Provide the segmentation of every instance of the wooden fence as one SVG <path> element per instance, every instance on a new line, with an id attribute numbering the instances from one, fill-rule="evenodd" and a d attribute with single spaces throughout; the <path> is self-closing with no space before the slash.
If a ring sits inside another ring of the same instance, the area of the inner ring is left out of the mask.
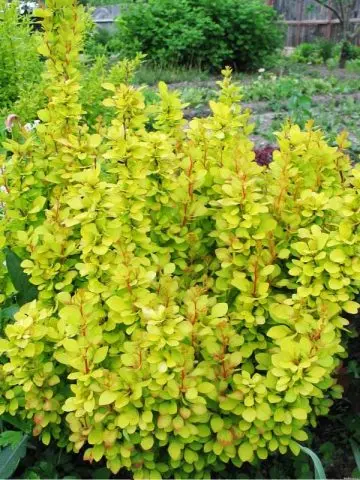
<path id="1" fill-rule="evenodd" d="M 310 42 L 320 38 L 324 38 L 335 41 L 339 40 L 340 34 L 340 25 L 338 20 L 329 9 L 322 7 L 313 0 L 268 0 L 269 4 L 274 6 L 283 16 L 288 26 L 287 35 L 287 46 L 296 46 L 303 42 Z M 360 23 L 360 0 L 358 0 L 352 16 L 351 22 L 354 27 Z M 358 36 L 357 42 L 360 46 L 360 40 Z"/>

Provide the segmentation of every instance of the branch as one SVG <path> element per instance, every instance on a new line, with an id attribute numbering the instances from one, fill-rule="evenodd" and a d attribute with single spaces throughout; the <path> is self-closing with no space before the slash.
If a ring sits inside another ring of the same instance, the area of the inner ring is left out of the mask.
<path id="1" fill-rule="evenodd" d="M 349 35 L 349 37 L 351 40 L 355 39 L 359 34 L 360 36 L 360 26 L 356 27 L 356 28 L 353 33 Z"/>
<path id="2" fill-rule="evenodd" d="M 335 15 L 339 20 L 341 24 L 345 21 L 344 20 L 340 13 L 333 7 L 329 4 L 324 2 L 325 1 L 319 0 L 314 0 L 315 2 L 324 7 L 328 9 L 334 13 Z"/>

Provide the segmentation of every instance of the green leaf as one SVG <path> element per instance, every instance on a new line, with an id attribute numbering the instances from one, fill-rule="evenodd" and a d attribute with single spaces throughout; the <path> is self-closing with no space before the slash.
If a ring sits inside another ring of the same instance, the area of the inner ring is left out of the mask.
<path id="1" fill-rule="evenodd" d="M 44 197 L 42 196 L 38 196 L 34 201 L 32 205 L 32 207 L 29 211 L 30 214 L 40 212 L 44 207 L 47 201 L 48 200 Z"/>
<path id="2" fill-rule="evenodd" d="M 270 328 L 266 335 L 274 339 L 280 339 L 285 337 L 292 333 L 292 331 L 287 326 L 281 325 Z"/>
<path id="3" fill-rule="evenodd" d="M 10 278 L 17 292 L 16 298 L 19 305 L 21 306 L 32 301 L 38 297 L 38 291 L 35 285 L 31 284 L 29 280 L 29 276 L 24 272 L 21 266 L 22 260 L 13 252 L 9 249 L 7 249 L 6 254 L 6 264 Z"/>
<path id="4" fill-rule="evenodd" d="M 181 452 L 184 447 L 184 445 L 179 442 L 175 441 L 171 441 L 169 445 L 168 450 L 170 457 L 174 460 L 180 460 L 181 456 Z"/>
<path id="5" fill-rule="evenodd" d="M 0 434 L 0 447 L 8 446 L 10 445 L 14 447 L 20 442 L 23 436 L 22 432 L 20 431 L 19 431 L 8 430 L 1 433 Z"/>
<path id="6" fill-rule="evenodd" d="M 245 443 L 241 444 L 238 450 L 238 453 L 239 457 L 242 462 L 251 462 L 254 457 L 254 453 L 252 445 L 248 442 L 243 442 Z"/>
<path id="7" fill-rule="evenodd" d="M 211 315 L 212 317 L 216 317 L 217 318 L 222 317 L 226 315 L 228 310 L 228 306 L 227 303 L 218 303 L 212 308 Z"/>
<path id="8" fill-rule="evenodd" d="M 344 303 L 343 308 L 344 311 L 351 314 L 357 314 L 360 307 L 360 304 L 356 302 L 352 301 L 348 301 Z"/>
<path id="9" fill-rule="evenodd" d="M 141 447 L 145 450 L 149 450 L 153 447 L 154 443 L 154 438 L 151 436 L 147 436 L 141 440 Z"/>
<path id="10" fill-rule="evenodd" d="M 216 433 L 222 430 L 224 426 L 224 422 L 222 418 L 218 417 L 213 417 L 210 422 L 212 430 Z"/>
<path id="11" fill-rule="evenodd" d="M 67 352 L 75 353 L 79 351 L 79 347 L 78 342 L 74 339 L 65 338 L 62 343 L 63 343 L 63 346 Z"/>
<path id="12" fill-rule="evenodd" d="M 357 467 L 357 468 L 360 472 L 360 448 L 358 444 L 352 439 L 350 439 L 350 442 L 354 456 Z"/>
<path id="13" fill-rule="evenodd" d="M 309 456 L 312 460 L 314 465 L 315 477 L 316 480 L 326 480 L 326 475 L 322 464 L 318 456 L 310 449 L 299 444 L 300 449 Z"/>
<path id="14" fill-rule="evenodd" d="M 291 410 L 292 415 L 295 419 L 300 420 L 306 420 L 307 418 L 307 412 L 305 409 L 299 408 L 295 408 Z"/>
<path id="15" fill-rule="evenodd" d="M 256 416 L 256 412 L 254 408 L 247 408 L 243 411 L 242 415 L 245 420 L 250 423 L 251 423 L 255 420 Z"/>
<path id="16" fill-rule="evenodd" d="M 21 459 L 25 456 L 27 447 L 28 437 L 27 435 L 23 435 L 21 439 L 16 446 L 10 446 L 5 448 L 0 451 L 0 479 L 8 479 L 13 475 L 17 468 Z"/>
<path id="17" fill-rule="evenodd" d="M 7 424 L 11 425 L 24 433 L 30 434 L 32 429 L 32 422 L 25 420 L 22 419 L 18 416 L 13 416 L 6 412 L 1 415 L 1 418 L 2 422 L 9 423 Z"/>
<path id="18" fill-rule="evenodd" d="M 100 347 L 96 352 L 93 359 L 93 363 L 95 364 L 100 363 L 106 358 L 109 346 L 104 346 L 102 347 Z"/>
<path id="19" fill-rule="evenodd" d="M 109 391 L 103 391 L 99 398 L 99 405 L 108 405 L 114 402 L 116 399 L 118 395 L 118 393 L 117 392 Z"/>
<path id="20" fill-rule="evenodd" d="M 344 263 L 346 258 L 345 254 L 344 254 L 343 250 L 339 249 L 335 249 L 330 253 L 330 257 L 331 261 L 338 263 Z"/>
<path id="21" fill-rule="evenodd" d="M 124 303 L 122 299 L 120 297 L 116 296 L 111 296 L 106 302 L 110 309 L 116 311 L 114 312 L 120 313 L 123 311 L 124 307 Z"/>
<path id="22" fill-rule="evenodd" d="M 89 144 L 91 148 L 96 148 L 100 145 L 102 141 L 102 137 L 98 134 L 94 134 L 89 137 Z"/>

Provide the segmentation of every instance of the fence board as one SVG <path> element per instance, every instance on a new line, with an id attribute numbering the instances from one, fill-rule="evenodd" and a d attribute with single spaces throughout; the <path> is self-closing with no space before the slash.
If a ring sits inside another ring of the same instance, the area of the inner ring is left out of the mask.
<path id="1" fill-rule="evenodd" d="M 295 46 L 303 42 L 310 42 L 322 37 L 337 41 L 339 40 L 341 33 L 339 22 L 334 16 L 330 10 L 317 4 L 314 0 L 269 0 L 269 5 L 271 3 L 283 17 L 288 26 L 286 46 Z M 354 9 L 353 16 L 351 21 L 354 27 L 360 23 L 360 0 L 358 0 Z M 360 45 L 360 39 L 358 35 L 357 42 Z"/>

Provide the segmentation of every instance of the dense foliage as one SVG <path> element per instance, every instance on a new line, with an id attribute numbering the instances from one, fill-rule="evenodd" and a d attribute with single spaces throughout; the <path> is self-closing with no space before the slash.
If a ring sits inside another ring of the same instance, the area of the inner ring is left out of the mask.
<path id="1" fill-rule="evenodd" d="M 224 469 L 227 462 L 237 466 L 276 451 L 298 453 L 308 424 L 315 425 L 317 415 L 324 415 L 341 391 L 333 375 L 345 354 L 340 338 L 348 323 L 341 312 L 357 313 L 358 305 L 354 300 L 360 286 L 359 229 L 360 168 L 352 169 L 346 151 L 347 135 L 338 136 L 338 148 L 330 147 L 310 121 L 304 131 L 289 123 L 278 136 L 278 145 L 269 168 L 256 165 L 248 112 L 240 108 L 241 91 L 231 83 L 231 71 L 226 68 L 217 101 L 210 102 L 212 116 L 184 123 L 180 98 L 160 82 L 158 103 L 146 109 L 142 91 L 126 84 L 104 83 L 108 97 L 103 101 L 113 117 L 109 128 L 98 122 L 95 133 L 89 131 L 79 99 L 80 81 L 78 58 L 85 26 L 85 11 L 70 0 L 47 0 L 48 8 L 36 12 L 43 20 L 45 35 L 40 51 L 46 58 L 47 105 L 38 112 L 41 123 L 34 132 L 22 131 L 20 140 L 6 141 L 7 156 L 1 156 L 3 217 L 1 223 L 1 242 L 6 251 L 7 272 L 2 260 L 4 302 L 28 280 L 13 274 L 20 262 L 33 286 L 27 297 L 15 296 L 21 306 L 0 342 L 0 411 L 32 421 L 34 434 L 47 445 L 52 438 L 76 453 L 84 448 L 84 459 L 95 462 L 104 457 L 113 473 L 128 467 L 136 478 L 199 477 Z"/>
<path id="2" fill-rule="evenodd" d="M 118 44 L 126 55 L 133 55 L 139 51 L 145 53 L 151 61 L 163 64 L 177 64 L 210 68 L 217 68 L 229 64 L 242 69 L 249 69 L 268 64 L 270 59 L 283 44 L 283 32 L 274 9 L 266 5 L 260 0 L 224 0 L 220 2 L 209 0 L 150 0 L 146 3 L 138 2 L 127 6 L 119 17 L 117 38 Z"/>
<path id="3" fill-rule="evenodd" d="M 325 39 L 319 39 L 318 41 L 311 43 L 304 42 L 297 47 L 296 48 L 292 56 L 293 60 L 300 63 L 305 63 L 322 64 L 327 63 L 331 65 L 338 66 L 342 47 L 342 43 L 335 43 Z M 360 58 L 360 47 L 349 43 L 347 45 L 346 58 L 350 61 Z"/>
<path id="4" fill-rule="evenodd" d="M 6 0 L 0 0 L 0 43 L 1 47 L 0 64 L 0 113 L 3 108 L 11 105 L 16 101 L 23 90 L 27 90 L 30 86 L 40 81 L 41 65 L 36 49 L 38 39 L 36 35 L 31 35 L 31 27 L 27 16 L 21 17 L 18 13 L 18 6 L 17 2 L 9 2 Z"/>

